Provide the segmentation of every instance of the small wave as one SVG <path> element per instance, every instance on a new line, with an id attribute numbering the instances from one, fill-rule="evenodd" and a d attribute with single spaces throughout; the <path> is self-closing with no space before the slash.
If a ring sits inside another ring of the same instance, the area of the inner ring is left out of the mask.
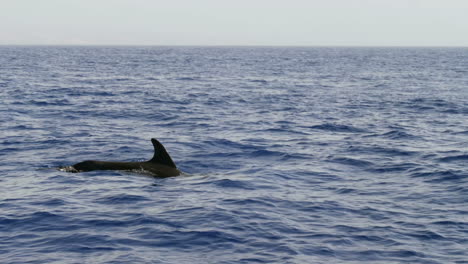
<path id="1" fill-rule="evenodd" d="M 455 135 L 468 135 L 468 130 L 464 130 L 466 131 L 463 131 L 449 132 Z"/>
<path id="2" fill-rule="evenodd" d="M 250 80 L 248 81 L 250 82 L 257 83 L 266 84 L 269 82 L 263 79 L 252 79 Z"/>
<path id="3" fill-rule="evenodd" d="M 320 130 L 322 130 L 334 132 L 355 133 L 359 133 L 368 132 L 364 129 L 358 128 L 352 126 L 336 124 L 329 123 L 325 123 L 325 124 L 310 126 L 308 128 Z"/>
<path id="4" fill-rule="evenodd" d="M 244 144 L 234 141 L 223 138 L 219 138 L 221 139 L 210 140 L 212 141 L 208 141 L 202 142 L 216 148 L 225 149 L 226 147 L 238 149 L 247 150 L 254 150 L 258 149 L 254 146 L 249 144 Z"/>
<path id="5" fill-rule="evenodd" d="M 146 201 L 149 199 L 143 196 L 127 194 L 116 194 L 118 195 L 113 195 L 105 197 L 99 198 L 99 199 L 95 201 L 102 204 L 129 204 L 129 203 L 133 204 L 137 202 Z"/>
<path id="6" fill-rule="evenodd" d="M 296 153 L 289 153 L 264 149 L 259 149 L 248 153 L 248 155 L 257 158 L 273 159 L 284 162 L 287 161 L 301 160 L 305 160 L 310 159 L 310 156 L 308 155 Z M 245 154 L 240 152 L 241 156 Z"/>
<path id="7" fill-rule="evenodd" d="M 387 165 L 375 166 L 371 168 L 368 169 L 368 171 L 380 173 L 402 172 L 413 170 L 418 170 L 419 168 L 419 164 L 413 163 L 401 163 L 397 164 L 391 164 Z"/>
<path id="8" fill-rule="evenodd" d="M 441 99 L 425 98 L 417 98 L 404 103 L 403 101 L 402 105 L 413 110 L 418 110 L 422 111 L 433 110 L 437 112 L 443 113 L 454 114 L 466 114 L 468 111 L 468 109 L 462 105 L 458 105 L 455 103 Z"/>
<path id="9" fill-rule="evenodd" d="M 383 137 L 390 139 L 397 139 L 395 140 L 404 139 L 419 139 L 420 137 L 415 136 L 411 134 L 401 131 L 395 130 L 391 130 L 393 131 L 390 131 L 381 135 Z"/>
<path id="10" fill-rule="evenodd" d="M 361 153 L 367 153 L 375 155 L 377 153 L 394 156 L 411 156 L 417 153 L 419 153 L 414 151 L 409 151 L 402 149 L 398 148 L 382 147 L 378 146 L 370 147 L 361 147 L 351 146 L 346 149 L 350 152 Z"/>
<path id="11" fill-rule="evenodd" d="M 195 81 L 200 80 L 199 78 L 195 77 L 178 77 L 180 78 L 175 78 L 175 80 L 180 81 Z"/>
<path id="12" fill-rule="evenodd" d="M 385 250 L 364 250 L 366 251 L 361 251 L 355 252 L 359 254 L 361 258 L 364 257 L 367 259 L 396 258 L 401 258 L 406 259 L 404 258 L 419 257 L 425 257 L 425 254 L 410 250 L 393 250 L 389 251 Z"/>
<path id="13" fill-rule="evenodd" d="M 11 129 L 18 130 L 22 131 L 20 130 L 37 130 L 38 128 L 26 125 L 18 125 L 13 127 L 9 128 Z"/>
<path id="14" fill-rule="evenodd" d="M 215 182 L 214 183 L 216 186 L 224 188 L 231 188 L 248 189 L 253 190 L 256 188 L 254 188 L 251 186 L 250 186 L 244 182 L 243 181 L 226 179 L 222 179 Z"/>
<path id="15" fill-rule="evenodd" d="M 113 92 L 103 91 L 83 91 L 78 95 L 83 96 L 94 96 L 99 97 L 114 96 L 117 94 L 111 93 Z"/>
<path id="16" fill-rule="evenodd" d="M 445 237 L 435 232 L 427 230 L 423 230 L 425 231 L 414 231 L 410 233 L 404 234 L 411 237 L 414 237 L 420 240 L 426 241 L 427 240 L 442 240 L 446 239 Z"/>
<path id="17" fill-rule="evenodd" d="M 274 202 L 259 198 L 244 198 L 240 199 L 224 199 L 223 202 L 224 202 L 231 205 L 248 206 L 252 207 L 271 208 L 275 208 L 276 206 Z"/>
<path id="18" fill-rule="evenodd" d="M 91 251 L 99 251 L 106 250 L 104 251 L 119 249 L 116 247 L 114 247 L 116 243 L 113 241 L 111 241 L 112 237 L 107 235 L 99 235 L 79 233 L 75 233 L 67 236 L 59 236 L 61 237 L 52 236 L 34 242 L 42 247 L 53 246 L 55 251 L 61 251 L 78 252 L 82 253 L 84 251 L 89 253 Z"/>
<path id="19" fill-rule="evenodd" d="M 449 226 L 454 226 L 461 229 L 468 230 L 468 224 L 467 222 L 457 221 L 451 221 L 446 220 L 442 221 L 435 221 L 430 224 L 436 225 Z"/>
<path id="20" fill-rule="evenodd" d="M 356 189 L 348 188 L 340 188 L 335 191 L 338 194 L 344 194 L 355 193 L 356 191 Z"/>
<path id="21" fill-rule="evenodd" d="M 138 90 L 131 90 L 127 91 L 121 92 L 121 94 L 126 95 L 130 95 L 141 94 L 142 92 Z"/>
<path id="22" fill-rule="evenodd" d="M 422 178 L 424 178 L 426 182 L 437 183 L 441 183 L 449 181 L 451 182 L 452 181 L 457 182 L 464 179 L 468 178 L 468 175 L 460 171 L 446 170 L 442 171 L 426 172 L 420 172 L 411 174 L 411 177 Z"/>
<path id="23" fill-rule="evenodd" d="M 271 133 L 279 133 L 296 134 L 305 135 L 309 135 L 309 133 L 305 133 L 305 132 L 289 128 L 290 127 L 285 127 L 287 128 L 271 128 L 263 130 L 259 130 L 261 131 Z"/>
<path id="24" fill-rule="evenodd" d="M 121 78 L 116 78 L 113 80 L 118 81 L 120 82 L 121 81 L 128 81 L 132 79 L 123 77 Z"/>
<path id="25" fill-rule="evenodd" d="M 49 226 L 57 222 L 67 222 L 67 217 L 62 216 L 60 215 L 45 211 L 40 211 L 29 214 L 21 215 L 11 218 L 7 217 L 0 217 L 0 230 L 5 229 L 15 229 L 17 228 L 23 231 L 26 230 L 32 230 L 36 231 L 47 230 L 54 227 Z M 59 227 L 56 228 L 59 229 Z"/>
<path id="26" fill-rule="evenodd" d="M 46 206 L 52 206 L 52 207 L 64 205 L 67 203 L 64 200 L 56 198 L 51 198 L 44 201 L 33 201 L 29 203 L 33 205 Z"/>
<path id="27" fill-rule="evenodd" d="M 467 161 L 468 159 L 468 154 L 462 154 L 464 155 L 450 156 L 449 156 L 437 159 L 441 162 L 446 162 L 463 161 Z"/>
<path id="28" fill-rule="evenodd" d="M 361 167 L 370 167 L 375 165 L 371 162 L 363 160 L 350 158 L 344 157 L 338 157 L 336 158 L 332 158 L 328 160 L 330 162 L 337 163 L 354 166 Z"/>
<path id="29" fill-rule="evenodd" d="M 38 106 L 58 106 L 71 105 L 71 103 L 69 100 L 65 99 L 61 99 L 59 100 L 52 100 L 48 101 L 40 100 L 32 100 L 27 103 L 33 105 Z"/>

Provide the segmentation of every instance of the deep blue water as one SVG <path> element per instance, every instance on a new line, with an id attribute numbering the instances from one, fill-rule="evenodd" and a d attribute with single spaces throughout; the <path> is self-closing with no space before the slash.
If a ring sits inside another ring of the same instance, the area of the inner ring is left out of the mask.
<path id="1" fill-rule="evenodd" d="M 444 263 L 468 263 L 468 48 L 287 48 L 213 47 L 4 47 L 0 48 L 0 263 Z M 160 179 L 132 172 L 102 171 L 83 173 L 68 173 L 54 169 L 88 159 L 140 161 L 153 157 L 152 136 L 161 140 L 185 176 Z"/>

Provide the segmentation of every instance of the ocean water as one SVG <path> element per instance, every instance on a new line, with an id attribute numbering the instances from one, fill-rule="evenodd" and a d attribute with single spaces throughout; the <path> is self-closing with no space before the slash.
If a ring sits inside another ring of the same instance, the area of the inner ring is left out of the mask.
<path id="1" fill-rule="evenodd" d="M 0 54 L 0 263 L 386 263 L 468 263 L 468 48 L 307 48 L 277 47 L 38 47 L 1 46 Z M 98 171 L 83 173 L 68 173 L 55 169 L 88 159 L 127 161 L 141 161 L 153 157 L 152 136 L 161 141 L 185 176 L 156 178 L 134 172 L 116 171 Z"/>

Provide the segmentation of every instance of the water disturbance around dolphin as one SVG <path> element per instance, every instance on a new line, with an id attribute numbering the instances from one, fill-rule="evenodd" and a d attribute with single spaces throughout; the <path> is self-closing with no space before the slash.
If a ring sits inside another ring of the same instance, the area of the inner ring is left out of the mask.
<path id="1" fill-rule="evenodd" d="M 152 159 L 144 162 L 132 162 L 110 161 L 87 160 L 61 169 L 70 172 L 83 172 L 99 170 L 113 170 L 136 171 L 141 171 L 148 172 L 157 177 L 166 177 L 177 176 L 181 174 L 170 156 L 162 144 L 156 139 L 152 137 L 151 141 L 154 147 L 154 155 Z"/>

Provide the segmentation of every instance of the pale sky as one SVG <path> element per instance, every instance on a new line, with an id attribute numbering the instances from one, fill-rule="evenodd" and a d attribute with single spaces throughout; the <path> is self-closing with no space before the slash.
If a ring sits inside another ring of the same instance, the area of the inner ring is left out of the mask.
<path id="1" fill-rule="evenodd" d="M 17 44 L 30 45 L 227 45 L 269 45 L 304 46 L 468 46 L 468 0 L 164 0 L 0 0 L 0 44 L 13 45 Z"/>

